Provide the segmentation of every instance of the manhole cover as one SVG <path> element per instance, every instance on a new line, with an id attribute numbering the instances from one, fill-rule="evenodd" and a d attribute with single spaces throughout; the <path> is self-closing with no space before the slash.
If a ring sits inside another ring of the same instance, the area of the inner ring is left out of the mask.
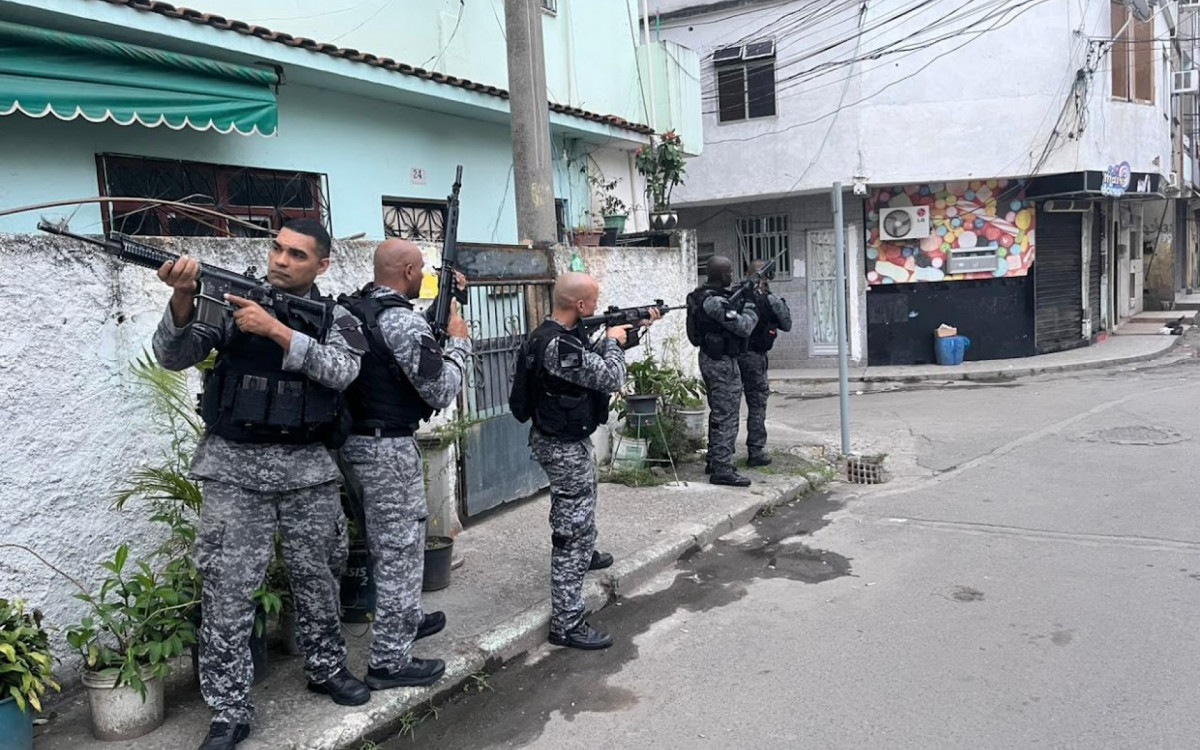
<path id="1" fill-rule="evenodd" d="M 1141 425 L 1108 428 L 1081 435 L 1080 439 L 1091 442 L 1101 442 L 1122 445 L 1164 445 L 1182 442 L 1190 439 L 1185 434 L 1169 428 Z"/>

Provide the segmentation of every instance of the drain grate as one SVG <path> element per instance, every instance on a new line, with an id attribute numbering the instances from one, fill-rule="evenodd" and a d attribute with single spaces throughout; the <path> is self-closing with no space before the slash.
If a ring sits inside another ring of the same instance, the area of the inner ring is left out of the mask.
<path id="1" fill-rule="evenodd" d="M 851 483 L 866 484 L 880 484 L 886 482 L 886 476 L 883 464 L 885 456 L 881 455 L 865 455 L 857 456 L 846 456 L 846 466 L 847 478 Z"/>

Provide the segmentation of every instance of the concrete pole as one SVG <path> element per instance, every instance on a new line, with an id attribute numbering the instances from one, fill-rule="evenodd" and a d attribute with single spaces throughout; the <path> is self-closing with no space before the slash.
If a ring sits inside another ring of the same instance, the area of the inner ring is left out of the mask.
<path id="1" fill-rule="evenodd" d="M 648 115 L 650 127 L 657 133 L 658 129 L 657 122 L 657 105 L 655 93 L 655 86 L 656 60 L 657 56 L 656 50 L 651 47 L 649 0 L 642 0 L 643 41 L 647 63 L 646 70 L 646 81 L 648 88 Z"/>
<path id="2" fill-rule="evenodd" d="M 542 16 L 538 0 L 505 0 L 509 94 L 518 236 L 520 243 L 531 242 L 536 247 L 547 247 L 557 242 L 549 120 L 542 33 Z"/>
<path id="3" fill-rule="evenodd" d="M 836 261 L 836 305 L 838 349 L 840 423 L 841 427 L 841 455 L 850 455 L 848 360 L 847 322 L 846 315 L 847 303 L 845 250 L 842 183 L 834 182 L 832 195 L 833 205 Z"/>

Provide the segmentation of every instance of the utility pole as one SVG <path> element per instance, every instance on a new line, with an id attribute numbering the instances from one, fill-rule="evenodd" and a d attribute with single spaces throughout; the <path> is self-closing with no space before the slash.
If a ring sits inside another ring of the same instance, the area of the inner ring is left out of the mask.
<path id="1" fill-rule="evenodd" d="M 551 155 L 548 102 L 546 90 L 541 11 L 538 0 L 505 0 L 509 94 L 518 236 L 520 242 L 532 242 L 535 247 L 547 247 L 557 242 L 557 233 Z"/>

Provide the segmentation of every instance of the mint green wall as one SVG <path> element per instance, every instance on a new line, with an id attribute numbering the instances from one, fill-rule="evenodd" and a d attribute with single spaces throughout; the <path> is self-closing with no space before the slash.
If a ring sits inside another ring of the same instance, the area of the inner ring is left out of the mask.
<path id="1" fill-rule="evenodd" d="M 411 0 L 365 3 L 360 0 L 292 0 L 286 3 L 263 0 L 193 0 L 188 7 L 365 52 L 507 89 L 507 71 L 503 0 Z M 636 0 L 557 0 L 558 14 L 543 13 L 544 47 L 549 98 L 556 102 L 643 123 L 649 121 L 638 88 L 638 68 L 632 29 L 636 29 Z M 181 23 L 180 35 L 191 36 L 197 27 Z M 67 0 L 66 4 L 94 5 L 94 0 Z"/>

